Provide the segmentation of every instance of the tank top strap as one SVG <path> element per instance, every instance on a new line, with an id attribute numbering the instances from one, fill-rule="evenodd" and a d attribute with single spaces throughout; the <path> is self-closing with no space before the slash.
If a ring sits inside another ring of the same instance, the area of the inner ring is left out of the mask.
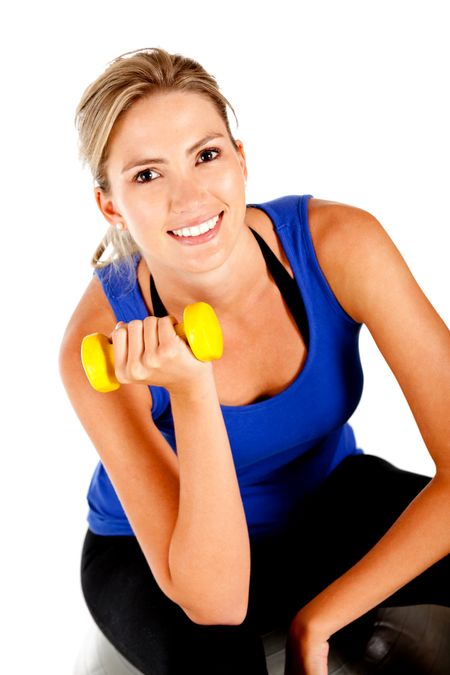
<path id="1" fill-rule="evenodd" d="M 304 340 L 306 347 L 309 347 L 309 326 L 304 303 L 297 283 L 290 275 L 284 266 L 279 260 L 265 241 L 258 233 L 249 227 L 255 237 L 259 245 L 269 271 L 298 326 Z"/>
<path id="2" fill-rule="evenodd" d="M 152 274 L 150 277 L 150 288 L 152 301 L 153 311 L 155 317 L 163 317 L 169 315 L 164 305 L 161 300 L 155 285 L 154 278 Z"/>

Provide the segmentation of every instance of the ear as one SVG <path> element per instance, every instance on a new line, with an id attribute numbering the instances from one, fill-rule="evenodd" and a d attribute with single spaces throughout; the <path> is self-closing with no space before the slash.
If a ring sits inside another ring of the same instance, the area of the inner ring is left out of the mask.
<path id="1" fill-rule="evenodd" d="M 98 186 L 94 188 L 95 199 L 98 207 L 104 217 L 111 226 L 116 227 L 119 222 L 123 225 L 123 218 L 119 211 L 117 211 L 113 200 L 110 194 L 106 192 Z"/>
<path id="2" fill-rule="evenodd" d="M 244 177 L 247 182 L 248 174 L 246 160 L 246 158 L 244 148 L 242 141 L 236 139 L 235 141 L 237 146 L 237 150 L 239 157 L 239 159 L 244 176 Z"/>

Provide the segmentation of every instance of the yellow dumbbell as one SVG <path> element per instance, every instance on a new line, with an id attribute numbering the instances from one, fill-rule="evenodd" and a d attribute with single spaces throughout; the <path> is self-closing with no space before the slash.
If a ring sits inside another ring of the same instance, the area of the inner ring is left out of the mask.
<path id="1" fill-rule="evenodd" d="M 223 353 L 223 337 L 219 321 L 212 307 L 204 302 L 198 302 L 186 306 L 183 313 L 183 322 L 174 326 L 177 335 L 187 343 L 197 359 L 203 361 L 209 361 L 220 359 Z M 99 333 L 94 333 L 83 338 L 81 349 L 81 360 L 88 379 L 93 388 L 100 392 L 109 392 L 118 389 L 120 385 L 115 374 L 113 345 L 108 337 Z"/>

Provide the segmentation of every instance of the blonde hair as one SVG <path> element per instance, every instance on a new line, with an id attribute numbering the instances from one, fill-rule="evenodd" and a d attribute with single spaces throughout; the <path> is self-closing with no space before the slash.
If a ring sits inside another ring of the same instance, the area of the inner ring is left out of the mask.
<path id="1" fill-rule="evenodd" d="M 108 144 L 115 122 L 137 101 L 154 93 L 164 91 L 193 91 L 208 97 L 225 123 L 229 135 L 233 145 L 237 146 L 230 130 L 227 112 L 227 105 L 232 110 L 237 124 L 237 117 L 231 105 L 219 90 L 216 79 L 210 74 L 196 61 L 178 54 L 171 54 L 160 48 L 149 48 L 126 53 L 113 60 L 99 77 L 86 88 L 77 107 L 75 121 L 79 135 L 79 152 L 83 164 L 88 164 L 94 179 L 99 188 L 106 192 L 110 190 L 106 170 L 106 165 L 108 154 Z M 140 250 L 127 230 L 118 231 L 110 226 L 94 254 L 91 263 L 96 269 L 111 264 L 115 265 L 127 262 L 130 273 L 134 273 L 132 256 Z"/>

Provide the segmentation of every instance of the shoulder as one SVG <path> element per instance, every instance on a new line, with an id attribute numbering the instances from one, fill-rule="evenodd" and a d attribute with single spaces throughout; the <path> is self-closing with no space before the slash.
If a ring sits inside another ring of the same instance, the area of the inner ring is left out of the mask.
<path id="1" fill-rule="evenodd" d="M 335 296 L 345 311 L 357 322 L 364 323 L 366 319 L 367 302 L 375 285 L 379 283 L 385 269 L 390 266 L 398 267 L 405 264 L 399 252 L 385 230 L 375 216 L 362 208 L 342 203 L 311 198 L 308 207 L 309 228 L 319 265 Z"/>
<path id="2" fill-rule="evenodd" d="M 363 209 L 352 205 L 319 199 L 311 198 L 308 204 L 308 215 L 310 231 L 315 248 L 324 256 L 328 248 L 332 249 L 336 246 L 341 247 L 349 254 L 352 244 L 358 246 L 371 239 L 376 232 L 384 231 L 381 225 L 374 215 Z"/>
<path id="3" fill-rule="evenodd" d="M 115 315 L 99 280 L 96 275 L 91 279 L 67 324 L 60 346 L 59 359 L 59 366 L 62 379 L 70 397 L 77 397 L 81 394 L 85 396 L 87 380 L 81 362 L 81 344 L 84 337 L 92 333 L 102 333 L 107 336 L 111 334 L 117 322 Z M 147 386 L 145 396 L 151 406 L 151 395 Z"/>
<path id="4" fill-rule="evenodd" d="M 77 340 L 87 332 L 101 332 L 108 334 L 112 331 L 116 323 L 115 316 L 113 311 L 100 282 L 95 274 L 89 283 L 68 322 L 63 339 L 63 345 Z"/>
<path id="5" fill-rule="evenodd" d="M 114 298 L 126 295 L 132 291 L 138 282 L 137 270 L 139 266 L 140 256 L 135 255 L 131 258 L 125 258 L 117 264 L 109 264 L 97 268 L 86 288 L 68 323 L 62 343 L 72 340 L 80 334 L 86 334 L 86 332 L 101 332 L 109 335 L 115 327 L 117 320 L 111 302 Z"/>

